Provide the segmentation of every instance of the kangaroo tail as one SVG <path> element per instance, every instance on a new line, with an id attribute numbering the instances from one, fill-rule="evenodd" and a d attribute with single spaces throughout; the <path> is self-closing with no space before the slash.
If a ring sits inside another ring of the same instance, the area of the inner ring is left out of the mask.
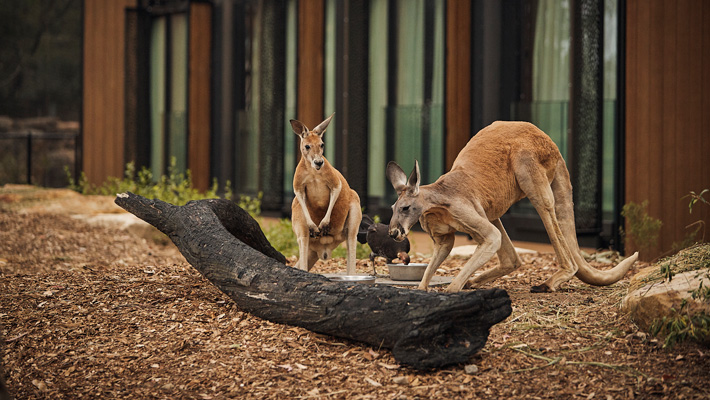
<path id="1" fill-rule="evenodd" d="M 638 253 L 635 253 L 629 257 L 623 260 L 613 268 L 609 270 L 598 270 L 588 264 L 581 254 L 577 240 L 575 226 L 572 193 L 572 189 L 567 168 L 563 160 L 561 158 L 555 171 L 555 176 L 551 184 L 555 201 L 555 213 L 557 218 L 565 240 L 572 255 L 573 260 L 578 268 L 575 275 L 584 282 L 591 285 L 604 286 L 612 284 L 622 279 L 634 263 L 638 258 Z"/>
<path id="2" fill-rule="evenodd" d="M 579 268 L 576 275 L 579 279 L 588 284 L 598 286 L 606 286 L 614 283 L 622 279 L 634 263 L 638 258 L 638 251 L 620 262 L 616 266 L 609 270 L 598 270 L 591 266 L 580 256 L 574 258 Z"/>

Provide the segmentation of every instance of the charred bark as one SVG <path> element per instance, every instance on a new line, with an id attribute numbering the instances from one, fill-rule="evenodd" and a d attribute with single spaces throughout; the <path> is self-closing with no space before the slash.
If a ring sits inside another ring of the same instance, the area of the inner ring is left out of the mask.
<path id="1" fill-rule="evenodd" d="M 203 200 L 190 202 L 183 206 L 176 206 L 157 200 L 152 200 L 130 193 L 124 193 L 115 198 L 118 205 L 154 226 L 169 236 L 191 265 L 199 271 L 212 283 L 236 302 L 240 309 L 270 321 L 302 327 L 317 332 L 367 343 L 373 346 L 391 349 L 398 362 L 419 369 L 435 368 L 464 362 L 485 345 L 490 327 L 508 317 L 511 312 L 510 298 L 505 290 L 493 289 L 447 294 L 376 285 L 372 286 L 332 282 L 323 276 L 306 272 L 284 265 L 285 257 L 271 247 L 256 222 L 243 210 L 229 200 Z"/>

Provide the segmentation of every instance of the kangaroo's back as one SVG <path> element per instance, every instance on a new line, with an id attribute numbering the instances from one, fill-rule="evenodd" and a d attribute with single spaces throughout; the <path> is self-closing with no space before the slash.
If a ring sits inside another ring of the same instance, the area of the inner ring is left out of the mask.
<path id="1" fill-rule="evenodd" d="M 477 132 L 461 151 L 453 163 L 452 170 L 459 168 L 469 169 L 479 167 L 487 169 L 493 168 L 500 171 L 501 169 L 510 170 L 510 158 L 522 153 L 530 154 L 540 161 L 550 161 L 545 163 L 554 166 L 561 157 L 559 150 L 550 137 L 531 123 L 518 121 L 497 121 Z"/>
<path id="2" fill-rule="evenodd" d="M 434 186 L 447 187 L 457 191 L 464 186 L 468 194 L 475 194 L 491 219 L 498 218 L 513 204 L 525 197 L 515 173 L 515 165 L 523 160 L 528 164 L 537 168 L 541 167 L 549 182 L 553 177 L 555 169 L 562 157 L 557 147 L 550 137 L 532 124 L 525 122 L 497 121 L 479 131 L 461 151 L 455 160 L 451 171 L 441 176 Z"/>

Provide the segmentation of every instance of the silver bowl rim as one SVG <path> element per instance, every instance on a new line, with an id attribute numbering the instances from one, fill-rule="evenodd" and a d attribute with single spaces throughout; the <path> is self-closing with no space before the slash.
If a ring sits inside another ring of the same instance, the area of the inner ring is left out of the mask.
<path id="1" fill-rule="evenodd" d="M 337 282 L 366 282 L 370 281 L 374 282 L 376 279 L 376 277 L 372 275 L 336 275 L 328 277 L 329 280 Z"/>
<path id="2" fill-rule="evenodd" d="M 389 263 L 385 264 L 389 267 L 391 266 L 398 267 L 417 267 L 428 266 L 428 263 L 410 263 L 406 265 L 402 263 Z"/>

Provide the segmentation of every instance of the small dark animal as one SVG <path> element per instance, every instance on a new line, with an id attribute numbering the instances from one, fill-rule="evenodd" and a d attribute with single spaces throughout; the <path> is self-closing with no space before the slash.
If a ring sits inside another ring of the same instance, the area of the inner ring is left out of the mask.
<path id="1" fill-rule="evenodd" d="M 375 262 L 374 261 L 377 256 L 386 258 L 387 263 L 391 263 L 393 259 L 398 258 L 406 265 L 410 263 L 410 258 L 408 254 L 410 250 L 410 243 L 408 239 L 398 242 L 389 236 L 389 226 L 381 223 L 375 223 L 373 219 L 367 215 L 363 215 L 359 228 L 357 236 L 357 241 L 363 244 L 367 243 L 371 249 L 370 260 L 373 266 L 373 270 L 376 276 Z"/>

